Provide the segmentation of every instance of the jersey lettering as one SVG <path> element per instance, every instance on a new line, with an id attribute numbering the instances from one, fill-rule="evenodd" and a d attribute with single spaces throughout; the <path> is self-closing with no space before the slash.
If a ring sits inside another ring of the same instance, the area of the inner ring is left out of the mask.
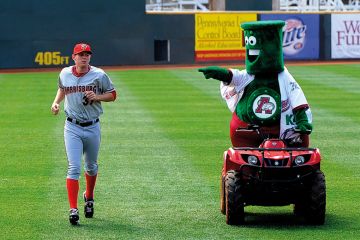
<path id="1" fill-rule="evenodd" d="M 288 113 L 286 116 L 286 125 L 294 125 L 294 115 L 292 114 L 289 115 Z"/>
<path id="2" fill-rule="evenodd" d="M 92 105 L 93 103 L 93 101 L 89 101 L 87 97 L 84 95 L 83 98 L 83 102 L 82 102 L 84 106 L 88 105 L 88 104 Z"/>
<path id="3" fill-rule="evenodd" d="M 283 112 L 287 111 L 290 107 L 290 104 L 289 99 L 285 99 L 287 100 L 283 100 L 281 104 L 282 104 L 282 108 L 281 111 Z"/>
<path id="4" fill-rule="evenodd" d="M 63 88 L 65 92 L 65 96 L 66 95 L 73 93 L 83 92 L 88 91 L 92 91 L 96 94 L 97 90 L 96 92 L 96 86 L 92 85 L 89 85 L 85 86 L 71 86 L 65 87 Z"/>

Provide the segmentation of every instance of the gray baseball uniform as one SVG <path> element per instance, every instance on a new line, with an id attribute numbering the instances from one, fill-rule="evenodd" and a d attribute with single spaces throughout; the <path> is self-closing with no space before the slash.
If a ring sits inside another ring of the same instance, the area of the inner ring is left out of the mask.
<path id="1" fill-rule="evenodd" d="M 91 102 L 86 99 L 85 95 L 85 91 L 93 91 L 98 95 L 115 91 L 112 81 L 102 69 L 91 66 L 89 71 L 84 75 L 79 77 L 74 74 L 74 66 L 64 68 L 60 73 L 58 86 L 65 92 L 65 99 L 64 110 L 67 118 L 65 122 L 64 135 L 65 144 L 68 161 L 68 169 L 67 178 L 74 179 L 79 179 L 81 170 L 81 158 L 84 153 L 85 159 L 85 170 L 88 175 L 92 176 L 97 174 L 98 167 L 97 162 L 101 136 L 100 129 L 99 117 L 103 112 L 102 106 L 100 101 Z"/>

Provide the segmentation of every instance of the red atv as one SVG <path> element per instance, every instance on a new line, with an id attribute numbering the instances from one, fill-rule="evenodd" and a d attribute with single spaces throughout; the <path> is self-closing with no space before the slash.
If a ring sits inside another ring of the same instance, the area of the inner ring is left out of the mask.
<path id="1" fill-rule="evenodd" d="M 317 225 L 323 225 L 325 220 L 326 200 L 326 194 L 325 177 L 320 168 L 321 155 L 318 148 L 308 148 L 290 147 L 300 141 L 299 131 L 295 129 L 290 129 L 283 134 L 287 135 L 296 136 L 284 141 L 287 137 L 283 135 L 280 139 L 270 139 L 263 135 L 259 126 L 254 125 L 250 125 L 246 128 L 241 128 L 236 131 L 255 131 L 262 137 L 263 141 L 259 147 L 233 147 L 224 152 L 224 160 L 221 179 L 221 212 L 226 215 L 226 223 L 230 225 L 239 225 L 245 223 L 245 216 L 244 207 L 248 205 L 269 206 L 282 206 L 294 204 L 294 212 L 296 216 L 304 217 L 307 223 Z"/>

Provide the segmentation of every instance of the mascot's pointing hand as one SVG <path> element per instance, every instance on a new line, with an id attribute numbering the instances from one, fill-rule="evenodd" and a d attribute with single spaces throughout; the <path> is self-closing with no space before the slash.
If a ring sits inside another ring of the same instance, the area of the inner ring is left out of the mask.
<path id="1" fill-rule="evenodd" d="M 213 79 L 221 81 L 227 84 L 228 86 L 232 80 L 232 73 L 228 69 L 219 67 L 217 66 L 209 66 L 211 67 L 207 67 L 198 69 L 198 71 L 203 73 L 206 79 L 213 78 Z"/>

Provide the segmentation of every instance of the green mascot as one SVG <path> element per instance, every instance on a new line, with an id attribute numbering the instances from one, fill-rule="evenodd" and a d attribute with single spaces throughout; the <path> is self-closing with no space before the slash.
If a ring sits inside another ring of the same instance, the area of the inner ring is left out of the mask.
<path id="1" fill-rule="evenodd" d="M 199 71 L 203 73 L 206 79 L 212 78 L 221 81 L 220 86 L 221 94 L 233 114 L 230 126 L 230 138 L 234 147 L 258 147 L 262 140 L 257 133 L 249 131 L 235 131 L 240 127 L 248 127 L 249 124 L 259 125 L 263 133 L 270 137 L 281 138 L 285 140 L 297 139 L 295 146 L 309 147 L 309 135 L 312 130 L 312 115 L 309 106 L 302 90 L 296 81 L 284 66 L 282 47 L 282 29 L 285 24 L 285 21 L 258 21 L 240 24 L 244 31 L 244 40 L 246 47 L 246 60 L 245 58 L 246 69 L 242 70 L 232 69 L 228 69 L 215 66 L 200 68 Z M 298 129 L 298 132 L 290 131 L 288 130 Z"/>

